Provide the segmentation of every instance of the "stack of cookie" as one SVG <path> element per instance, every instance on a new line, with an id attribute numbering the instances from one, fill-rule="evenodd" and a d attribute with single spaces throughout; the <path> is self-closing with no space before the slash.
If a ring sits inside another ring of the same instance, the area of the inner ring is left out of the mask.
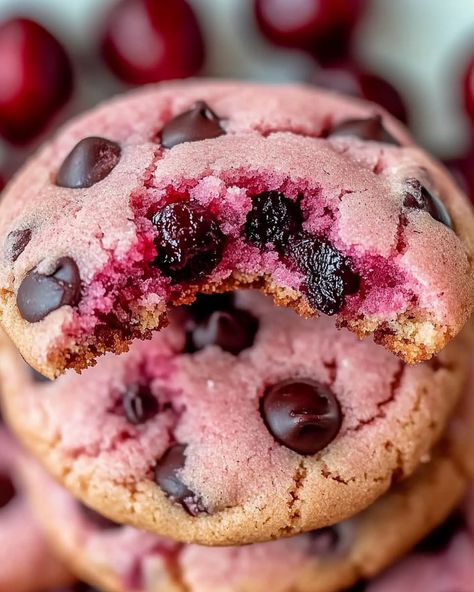
<path id="1" fill-rule="evenodd" d="M 468 322 L 474 301 L 474 218 L 470 205 L 442 167 L 416 146 L 402 126 L 374 105 L 307 88 L 206 81 L 169 83 L 116 99 L 71 123 L 29 162 L 7 189 L 0 210 L 0 319 L 5 332 L 0 359 L 0 381 L 6 418 L 18 437 L 61 486 L 28 458 L 21 465 L 33 507 L 53 545 L 74 573 L 101 590 L 116 592 L 336 592 L 375 576 L 437 527 L 462 499 L 474 474 L 474 403 L 469 384 L 472 332 Z"/>

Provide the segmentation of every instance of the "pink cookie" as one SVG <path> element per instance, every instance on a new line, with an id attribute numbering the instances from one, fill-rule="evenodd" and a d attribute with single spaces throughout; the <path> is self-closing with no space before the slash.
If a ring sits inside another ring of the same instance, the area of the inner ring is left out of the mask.
<path id="1" fill-rule="evenodd" d="M 182 544 L 131 528 L 113 523 L 83 506 L 43 472 L 38 465 L 30 461 L 23 467 L 32 504 L 50 537 L 51 542 L 75 572 L 86 580 L 109 592 L 269 592 L 336 592 L 354 583 L 360 578 L 371 578 L 414 545 L 445 518 L 459 501 L 467 488 L 467 474 L 473 475 L 473 458 L 466 459 L 465 450 L 473 445 L 474 417 L 474 399 L 469 396 L 428 463 L 424 464 L 411 478 L 395 486 L 369 508 L 354 518 L 329 528 L 275 541 L 239 547 L 213 548 Z M 427 587 L 415 588 L 415 592 L 459 590 L 458 588 Z M 411 589 L 408 579 L 403 587 L 395 588 L 393 592 L 405 592 Z M 384 588 L 377 588 L 377 592 L 392 592 Z M 471 592 L 472 588 L 459 588 L 463 592 Z"/>
<path id="2" fill-rule="evenodd" d="M 39 527 L 33 518 L 24 498 L 22 488 L 23 484 L 18 474 L 19 449 L 2 425 L 0 431 L 0 590 L 7 592 L 44 592 L 48 589 L 70 582 L 72 578 L 62 563 L 48 546 Z"/>
<path id="3" fill-rule="evenodd" d="M 72 371 L 52 383 L 36 383 L 15 349 L 7 344 L 0 358 L 0 383 L 9 420 L 21 439 L 74 494 L 112 519 L 184 541 L 215 545 L 245 543 L 273 539 L 340 522 L 367 507 L 395 482 L 411 474 L 439 438 L 463 389 L 471 343 L 467 329 L 431 362 L 411 367 L 369 340 L 361 341 L 348 332 L 339 332 L 329 318 L 303 319 L 289 309 L 275 307 L 270 299 L 254 291 L 230 295 L 201 296 L 191 307 L 176 310 L 169 326 L 149 341 L 136 341 L 124 356 L 108 355 L 80 376 Z"/>
<path id="4" fill-rule="evenodd" d="M 473 256 L 474 220 L 470 206 L 442 167 L 414 145 L 404 129 L 375 105 L 300 86 L 266 86 L 243 82 L 179 82 L 153 87 L 114 100 L 71 123 L 25 167 L 7 189 L 0 208 L 0 254 L 1 322 L 30 364 L 51 378 L 68 367 L 83 369 L 104 351 L 123 352 L 132 338 L 150 338 L 151 331 L 165 325 L 170 307 L 191 302 L 197 292 L 215 292 L 249 285 L 271 294 L 277 303 L 295 308 L 304 317 L 326 312 L 361 336 L 373 333 L 376 340 L 410 363 L 429 358 L 459 332 L 472 310 L 474 289 Z"/>

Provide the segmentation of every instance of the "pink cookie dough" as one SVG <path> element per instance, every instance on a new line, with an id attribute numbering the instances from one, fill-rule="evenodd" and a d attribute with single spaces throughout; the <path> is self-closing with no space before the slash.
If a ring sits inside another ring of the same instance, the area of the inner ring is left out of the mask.
<path id="1" fill-rule="evenodd" d="M 458 333 L 472 312 L 474 289 L 474 221 L 471 206 L 442 167 L 414 144 L 403 127 L 375 105 L 304 86 L 273 86 L 240 82 L 190 81 L 155 86 L 114 99 L 70 123 L 25 166 L 5 191 L 0 210 L 0 321 L 32 367 L 52 378 L 68 368 L 83 369 L 106 351 L 123 352 L 133 338 L 150 338 L 151 332 L 167 323 L 167 312 L 176 305 L 191 302 L 196 294 L 251 286 L 271 294 L 277 303 L 294 308 L 302 315 L 335 314 L 338 324 L 349 328 L 361 337 L 373 333 L 376 340 L 410 363 L 430 358 Z"/>
<path id="2" fill-rule="evenodd" d="M 462 392 L 467 373 L 471 343 L 470 329 L 465 331 L 432 361 L 411 367 L 369 340 L 360 341 L 351 333 L 338 331 L 330 318 L 303 319 L 287 308 L 275 307 L 270 298 L 248 291 L 234 294 L 231 306 L 224 315 L 220 296 L 200 298 L 200 307 L 176 310 L 169 326 L 149 341 L 136 341 L 124 356 L 107 355 L 80 376 L 71 371 L 53 382 L 34 382 L 31 373 L 11 344 L 5 341 L 0 361 L 0 384 L 9 421 L 28 448 L 77 496 L 112 519 L 184 541 L 215 545 L 249 543 L 288 536 L 341 521 L 366 508 L 395 482 L 409 476 L 437 442 Z M 329 402 L 332 406 L 298 432 L 277 432 L 271 421 L 292 421 L 300 403 L 302 384 L 316 385 L 307 408 L 303 406 L 303 423 L 314 405 Z M 222 348 L 235 345 L 240 325 L 232 325 L 232 320 L 251 317 L 256 325 L 252 344 L 236 354 Z M 288 392 L 289 410 L 266 402 L 279 384 L 297 385 Z M 180 459 L 171 479 L 168 469 L 178 446 Z M 317 451 L 313 453 L 297 448 L 308 436 Z M 199 311 L 205 307 L 213 312 L 196 326 Z M 223 316 L 227 325 L 214 325 Z"/>
<path id="3" fill-rule="evenodd" d="M 2 424 L 0 430 L 0 590 L 7 592 L 43 592 L 71 582 L 73 578 L 55 553 L 51 550 L 29 508 L 23 493 L 23 484 L 19 474 L 18 466 L 20 452 L 17 445 Z"/>
<path id="4" fill-rule="evenodd" d="M 51 543 L 80 577 L 107 592 L 269 592 L 338 592 L 361 579 L 369 580 L 409 550 L 446 518 L 465 494 L 474 467 L 472 458 L 465 455 L 465 450 L 473 446 L 474 406 L 471 384 L 462 403 L 430 460 L 422 465 L 412 477 L 398 484 L 361 514 L 332 527 L 270 542 L 236 547 L 206 547 L 178 543 L 134 528 L 113 523 L 83 506 L 30 459 L 22 466 L 31 503 L 49 536 Z M 419 559 L 410 576 L 397 587 L 393 587 L 375 584 L 374 592 L 427 592 L 472 591 L 469 587 L 442 587 L 443 576 L 448 582 L 459 583 L 473 558 L 473 546 L 467 545 L 468 532 L 457 535 L 457 543 L 452 550 L 452 567 L 443 555 L 429 556 L 430 575 L 425 581 L 419 573 L 425 569 Z M 472 505 L 466 505 L 466 526 L 471 523 Z M 465 560 L 464 572 L 456 572 L 457 566 Z M 439 566 L 434 565 L 437 556 L 443 558 Z M 414 586 L 419 577 L 426 585 Z M 443 575 L 443 567 L 449 571 Z"/>

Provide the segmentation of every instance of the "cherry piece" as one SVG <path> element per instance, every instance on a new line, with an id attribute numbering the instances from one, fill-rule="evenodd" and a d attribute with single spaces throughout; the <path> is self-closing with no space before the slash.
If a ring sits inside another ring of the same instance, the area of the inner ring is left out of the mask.
<path id="1" fill-rule="evenodd" d="M 0 25 L 0 61 L 2 65 L 0 69 L 0 133 L 10 141 L 19 143 L 31 140 L 42 130 L 56 112 L 66 103 L 72 92 L 73 80 L 72 69 L 67 54 L 58 41 L 41 25 L 29 19 L 23 18 L 13 18 Z"/>
<path id="2" fill-rule="evenodd" d="M 0 509 L 6 507 L 12 500 L 16 495 L 16 489 L 14 484 L 9 474 L 0 471 Z"/>
<path id="3" fill-rule="evenodd" d="M 377 103 L 402 122 L 406 123 L 408 119 L 407 108 L 401 95 L 393 85 L 383 78 L 354 64 L 348 63 L 341 64 L 328 67 L 318 67 L 313 76 L 313 81 L 317 86 Z"/>
<path id="4" fill-rule="evenodd" d="M 200 27 L 193 10 L 186 0 L 121 0 L 112 7 L 107 20 L 102 40 L 102 52 L 106 62 L 114 73 L 125 82 L 133 84 L 146 84 L 174 78 L 183 78 L 196 74 L 201 67 L 204 59 L 204 44 Z"/>
<path id="5" fill-rule="evenodd" d="M 255 13 L 258 24 L 263 33 L 269 40 L 278 45 L 306 50 L 314 55 L 321 61 L 328 62 L 346 55 L 349 49 L 352 32 L 359 21 L 366 1 L 362 0 L 295 0 L 291 2 L 287 0 L 255 0 Z"/>
<path id="6" fill-rule="evenodd" d="M 255 245 L 262 248 L 269 244 L 274 245 L 278 250 L 282 250 L 286 244 L 290 236 L 299 232 L 302 226 L 303 221 L 303 217 L 300 206 L 277 191 L 271 191 L 262 193 L 252 198 L 252 208 L 247 215 L 245 227 L 246 238 Z"/>
<path id="7" fill-rule="evenodd" d="M 221 259 L 223 251 L 225 238 L 216 220 L 211 213 L 197 203 L 193 202 L 175 202 L 165 206 L 154 215 L 152 220 L 157 232 L 155 242 L 157 253 L 154 263 L 163 273 L 176 281 L 196 280 L 210 273 Z"/>

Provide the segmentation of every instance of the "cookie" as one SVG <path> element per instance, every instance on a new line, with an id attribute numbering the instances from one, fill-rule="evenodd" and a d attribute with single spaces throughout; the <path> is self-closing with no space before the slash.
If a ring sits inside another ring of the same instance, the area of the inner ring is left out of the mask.
<path id="1" fill-rule="evenodd" d="M 440 436 L 463 389 L 471 348 L 470 330 L 463 333 L 431 362 L 411 367 L 369 340 L 360 341 L 350 333 L 338 331 L 330 318 L 303 319 L 287 308 L 275 307 L 270 298 L 246 290 L 232 295 L 201 296 L 194 305 L 175 310 L 170 325 L 149 341 L 136 341 L 123 356 L 107 355 L 80 376 L 72 371 L 53 382 L 36 382 L 13 347 L 6 344 L 0 358 L 0 384 L 8 417 L 23 442 L 75 495 L 110 518 L 186 542 L 215 545 L 248 543 L 278 538 L 339 522 L 365 508 L 397 481 L 410 475 Z"/>
<path id="2" fill-rule="evenodd" d="M 375 105 L 301 86 L 269 86 L 245 83 L 201 81 L 164 84 L 118 98 L 75 120 L 25 166 L 6 191 L 0 209 L 0 313 L 3 326 L 31 365 L 52 379 L 66 368 L 83 369 L 105 351 L 123 352 L 133 338 L 147 338 L 167 322 L 167 312 L 176 305 L 190 303 L 198 292 L 218 292 L 251 286 L 272 295 L 277 304 L 295 308 L 303 317 L 326 313 L 362 337 L 369 334 L 408 363 L 428 359 L 458 333 L 471 313 L 474 294 L 474 220 L 470 205 L 443 168 L 413 144 L 405 129 Z"/>
<path id="3" fill-rule="evenodd" d="M 29 509 L 24 496 L 22 479 L 19 474 L 18 465 L 20 452 L 16 444 L 3 425 L 0 425 L 0 590 L 19 592 L 44 592 L 50 588 L 54 588 L 72 581 L 72 577 L 66 568 L 47 543 L 41 530 Z"/>
<path id="4" fill-rule="evenodd" d="M 357 516 L 332 527 L 270 542 L 238 547 L 206 547 L 182 544 L 126 526 L 111 522 L 82 505 L 32 461 L 23 466 L 31 500 L 50 537 L 52 543 L 80 577 L 109 592 L 239 592 L 337 592 L 363 578 L 370 579 L 414 545 L 449 514 L 465 493 L 474 468 L 473 455 L 465 453 L 474 445 L 474 399 L 470 395 L 428 462 L 422 465 L 412 477 L 397 485 L 365 511 Z M 446 592 L 448 588 L 435 588 L 435 592 Z M 407 592 L 408 586 L 392 592 Z M 389 592 L 384 587 L 376 592 Z M 418 588 L 424 592 L 432 587 Z"/>
<path id="5" fill-rule="evenodd" d="M 471 592 L 473 588 L 473 578 L 472 571 L 474 563 L 474 487 L 470 491 L 462 507 L 457 510 L 438 528 L 424 541 L 417 547 L 415 552 L 403 560 L 367 588 L 367 592 L 404 592 L 409 589 L 413 592 L 443 592 L 451 590 L 458 592 Z"/>

